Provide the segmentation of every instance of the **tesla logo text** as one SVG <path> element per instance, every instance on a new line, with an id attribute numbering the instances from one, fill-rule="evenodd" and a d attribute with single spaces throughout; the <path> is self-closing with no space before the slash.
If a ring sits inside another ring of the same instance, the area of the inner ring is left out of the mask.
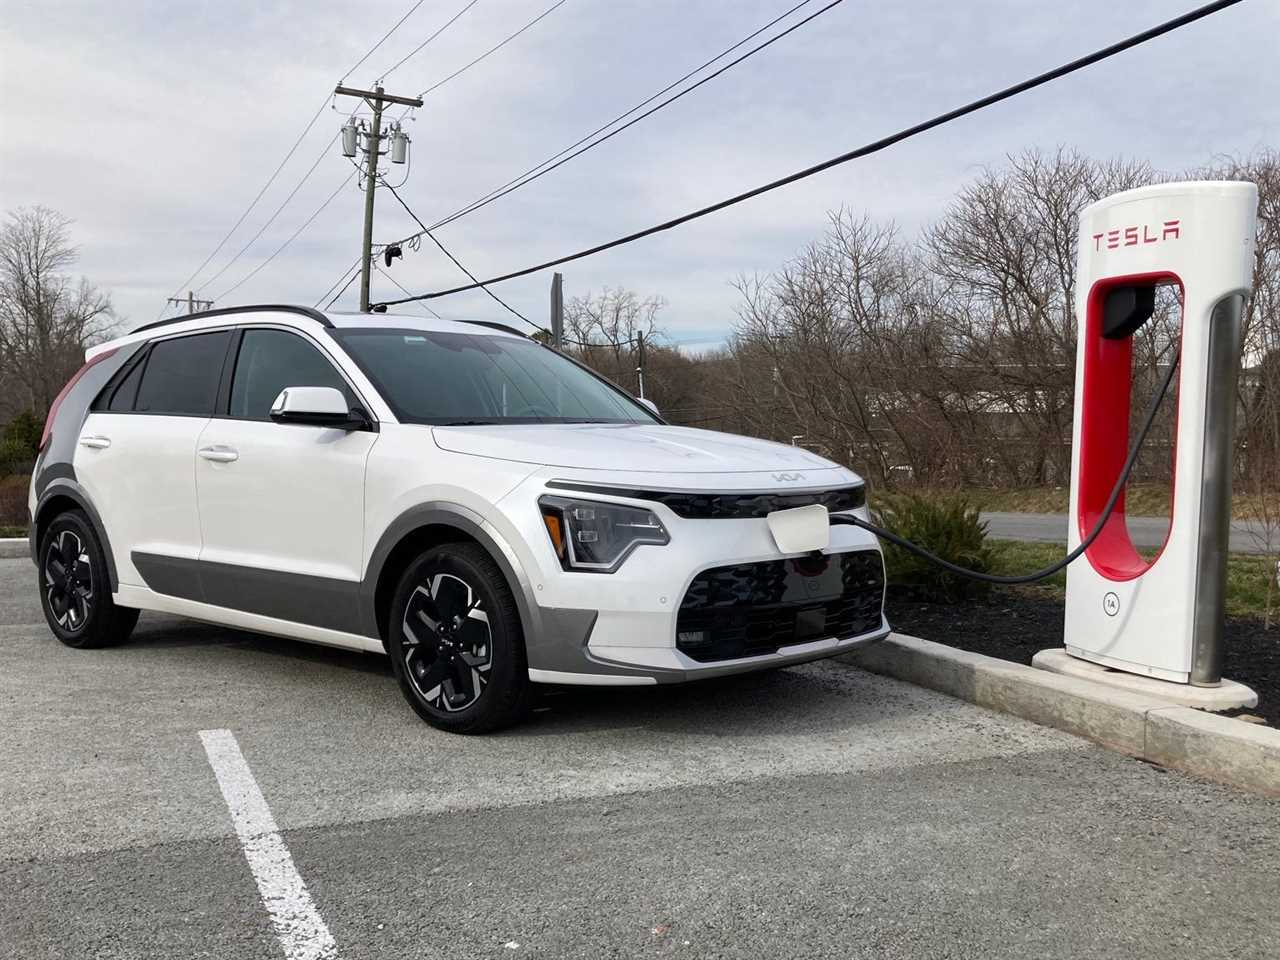
<path id="1" fill-rule="evenodd" d="M 1144 224 L 1114 229 L 1092 235 L 1095 242 L 1095 250 L 1102 250 L 1104 243 L 1107 249 L 1154 243 L 1180 238 L 1180 219 L 1162 221 L 1161 225 Z"/>
<path id="2" fill-rule="evenodd" d="M 791 482 L 803 480 L 803 473 L 776 473 L 771 475 L 776 482 Z"/>

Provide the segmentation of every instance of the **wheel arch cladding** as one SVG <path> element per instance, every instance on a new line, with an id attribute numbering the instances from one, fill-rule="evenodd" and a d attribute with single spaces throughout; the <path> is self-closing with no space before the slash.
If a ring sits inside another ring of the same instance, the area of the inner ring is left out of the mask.
<path id="1" fill-rule="evenodd" d="M 401 576 L 410 564 L 425 551 L 446 543 L 475 543 L 485 550 L 501 571 L 515 599 L 526 644 L 536 626 L 533 610 L 524 583 L 494 537 L 477 521 L 448 505 L 428 504 L 408 510 L 393 522 L 383 534 L 371 555 L 362 590 L 362 616 L 368 635 L 386 641 L 389 629 L 389 606 Z"/>
<path id="2" fill-rule="evenodd" d="M 60 477 L 51 481 L 46 487 L 37 505 L 32 527 L 30 539 L 33 561 L 38 562 L 39 545 L 49 525 L 57 516 L 70 510 L 81 510 L 86 516 L 97 537 L 105 559 L 110 586 L 113 593 L 118 589 L 118 581 L 112 548 L 100 516 L 88 496 L 80 486 L 67 478 Z"/>

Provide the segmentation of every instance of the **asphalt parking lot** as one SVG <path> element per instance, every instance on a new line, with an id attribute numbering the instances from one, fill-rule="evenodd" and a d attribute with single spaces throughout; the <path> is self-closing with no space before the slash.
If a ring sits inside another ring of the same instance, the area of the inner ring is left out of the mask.
<path id="1" fill-rule="evenodd" d="M 109 651 L 76 652 L 56 644 L 42 622 L 28 560 L 2 560 L 0 581 L 0 956 L 21 958 L 220 957 L 468 958 L 747 957 L 1272 957 L 1280 950 L 1280 804 L 1130 761 L 1068 736 L 833 662 L 679 689 L 563 693 L 550 696 L 526 726 L 486 738 L 455 738 L 423 726 L 404 704 L 382 660 L 145 614 L 132 643 Z M 210 736 L 242 759 L 266 806 L 239 806 L 275 822 L 279 856 L 301 881 L 311 913 L 289 929 L 272 925 L 299 891 L 261 889 L 249 865 L 265 848 L 238 838 Z"/>

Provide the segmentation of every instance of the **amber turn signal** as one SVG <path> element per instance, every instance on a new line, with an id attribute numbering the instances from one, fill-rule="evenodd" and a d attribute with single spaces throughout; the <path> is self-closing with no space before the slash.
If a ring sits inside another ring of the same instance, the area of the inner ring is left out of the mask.
<path id="1" fill-rule="evenodd" d="M 543 512 L 543 519 L 553 545 L 559 559 L 563 561 L 566 555 L 566 547 L 561 519 L 559 515 L 548 512 Z"/>

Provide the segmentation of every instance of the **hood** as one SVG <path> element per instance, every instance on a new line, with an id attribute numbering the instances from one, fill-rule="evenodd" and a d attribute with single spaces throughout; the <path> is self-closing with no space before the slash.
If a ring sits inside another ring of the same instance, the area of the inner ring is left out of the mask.
<path id="1" fill-rule="evenodd" d="M 436 444 L 444 450 L 476 456 L 548 466 L 630 472 L 685 473 L 772 472 L 805 469 L 828 469 L 836 465 L 805 449 L 757 439 L 704 430 L 653 424 L 518 424 L 432 428 Z"/>

